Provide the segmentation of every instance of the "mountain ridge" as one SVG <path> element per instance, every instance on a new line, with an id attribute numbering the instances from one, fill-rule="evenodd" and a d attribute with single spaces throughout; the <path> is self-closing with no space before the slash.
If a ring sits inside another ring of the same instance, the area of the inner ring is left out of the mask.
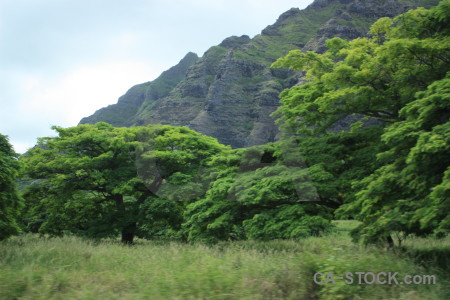
<path id="1" fill-rule="evenodd" d="M 221 142 L 236 148 L 263 144 L 277 140 L 278 130 L 273 118 L 269 116 L 279 106 L 278 95 L 282 90 L 301 83 L 301 73 L 286 69 L 270 69 L 271 63 L 291 50 L 313 51 L 320 52 L 325 51 L 324 41 L 332 37 L 351 39 L 364 36 L 373 22 L 381 17 L 392 17 L 418 6 L 428 7 L 438 3 L 438 0 L 317 0 L 304 9 L 292 8 L 279 16 L 275 23 L 264 28 L 261 33 L 252 38 L 246 35 L 226 37 L 219 45 L 209 48 L 201 58 L 190 52 L 175 66 L 164 72 L 154 81 L 134 86 L 114 104 L 99 110 L 92 115 L 81 120 L 80 124 L 104 121 L 116 126 L 128 126 L 152 124 L 165 124 L 179 126 L 187 126 L 201 133 L 215 137 Z"/>

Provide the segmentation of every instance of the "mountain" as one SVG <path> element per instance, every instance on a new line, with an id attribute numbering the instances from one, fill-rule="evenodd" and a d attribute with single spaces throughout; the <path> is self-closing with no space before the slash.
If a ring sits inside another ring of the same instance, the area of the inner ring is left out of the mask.
<path id="1" fill-rule="evenodd" d="M 218 45 L 212 47 L 200 58 L 195 54 L 189 53 L 175 66 L 164 72 L 154 81 L 134 86 L 114 104 L 97 111 L 92 115 L 81 120 L 80 124 L 104 121 L 116 126 L 127 126 L 151 124 L 166 124 L 178 126 L 187 126 L 201 133 L 215 137 L 222 143 L 237 147 L 245 147 L 267 143 L 277 139 L 278 129 L 270 115 L 279 106 L 278 95 L 282 90 L 302 83 L 301 74 L 287 69 L 271 69 L 270 66 L 275 60 L 293 50 L 324 52 L 326 40 L 335 36 L 350 40 L 365 35 L 372 23 L 381 17 L 393 17 L 415 7 L 422 6 L 427 8 L 437 4 L 439 0 L 316 0 L 304 10 L 293 8 L 282 14 L 274 24 L 266 27 L 261 33 L 252 38 L 246 35 L 228 37 Z"/>
<path id="2" fill-rule="evenodd" d="M 147 101 L 153 102 L 169 95 L 170 91 L 176 87 L 178 83 L 184 79 L 190 66 L 197 62 L 199 58 L 196 54 L 190 52 L 175 66 L 164 72 L 156 79 L 153 81 L 136 85 L 129 89 L 126 94 L 120 97 L 117 104 L 110 105 L 97 111 L 92 115 L 81 120 L 79 124 L 94 124 L 101 121 L 106 122 L 118 127 L 126 127 L 135 125 L 135 117 L 142 107 L 143 103 Z"/>

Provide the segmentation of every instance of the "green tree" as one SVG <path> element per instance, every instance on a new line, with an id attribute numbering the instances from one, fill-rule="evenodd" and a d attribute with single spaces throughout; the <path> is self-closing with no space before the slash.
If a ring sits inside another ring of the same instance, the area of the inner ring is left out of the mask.
<path id="1" fill-rule="evenodd" d="M 298 51 L 292 51 L 287 55 L 274 63 L 272 67 L 289 67 L 306 71 L 307 84 L 284 90 L 280 96 L 282 105 L 275 114 L 286 133 L 320 133 L 343 122 L 347 118 L 357 116 L 376 119 L 380 122 L 390 123 L 402 120 L 399 112 L 405 105 L 413 100 L 416 93 L 424 90 L 433 82 L 443 78 L 449 69 L 450 36 L 448 34 L 449 21 L 448 12 L 449 0 L 430 10 L 420 9 L 412 10 L 394 19 L 382 18 L 371 27 L 371 37 L 359 38 L 349 42 L 336 38 L 326 41 L 329 50 L 322 54 L 311 52 L 302 53 Z"/>
<path id="2" fill-rule="evenodd" d="M 217 170 L 217 179 L 212 183 L 205 196 L 187 206 L 184 214 L 186 220 L 183 226 L 183 232 L 190 241 L 201 240 L 212 241 L 234 239 L 287 239 L 300 238 L 313 235 L 319 235 L 331 228 L 330 220 L 331 214 L 326 202 L 320 200 L 314 182 L 325 182 L 328 178 L 321 169 L 311 173 L 309 169 L 305 167 L 297 148 L 288 149 L 282 144 L 278 143 L 244 149 L 239 149 L 217 157 L 212 163 L 211 168 Z"/>
<path id="3" fill-rule="evenodd" d="M 276 111 L 285 139 L 293 135 L 306 142 L 302 144 L 314 151 L 322 140 L 338 139 L 337 145 L 342 145 L 357 132 L 363 135 L 369 133 L 366 137 L 369 142 L 356 152 L 347 151 L 349 158 L 342 161 L 353 161 L 348 171 L 327 171 L 339 177 L 334 181 L 351 193 L 338 211 L 338 215 L 357 218 L 363 222 L 353 233 L 355 237 L 367 242 L 385 240 L 392 241 L 391 233 L 401 232 L 400 236 L 411 234 L 446 234 L 449 230 L 448 210 L 449 123 L 449 112 L 448 73 L 450 69 L 450 17 L 448 13 L 450 1 L 446 0 L 430 10 L 419 8 L 392 19 L 382 18 L 371 27 L 370 37 L 356 39 L 349 42 L 336 38 L 327 41 L 328 51 L 323 54 L 292 52 L 274 63 L 274 67 L 290 67 L 306 71 L 307 83 L 281 92 L 282 106 Z M 367 161 L 367 170 L 361 169 L 365 154 Z M 313 155 L 320 159 L 329 160 L 326 155 Z M 368 125 L 375 125 L 374 130 L 367 130 Z"/>
<path id="4" fill-rule="evenodd" d="M 311 137 L 295 137 L 298 141 L 298 146 L 312 177 L 317 178 L 314 182 L 322 202 L 326 203 L 328 207 L 335 209 L 339 207 L 344 203 L 350 202 L 354 200 L 356 191 L 353 184 L 369 175 L 382 165 L 376 159 L 376 155 L 384 149 L 384 145 L 380 142 L 380 135 L 384 130 L 378 126 L 359 128 L 356 130 L 344 131 Z"/>
<path id="5" fill-rule="evenodd" d="M 431 84 L 427 91 L 418 93 L 415 101 L 411 102 L 401 110 L 400 114 L 406 120 L 389 125 L 382 136 L 382 141 L 389 146 L 389 150 L 378 154 L 379 160 L 383 161 L 384 165 L 358 183 L 359 191 L 356 196 L 356 201 L 348 203 L 340 208 L 339 212 L 345 215 L 353 215 L 363 222 L 352 234 L 367 242 L 375 242 L 386 237 L 395 232 L 401 233 L 400 238 L 409 234 L 423 235 L 433 233 L 441 236 L 447 234 L 450 230 L 450 218 L 448 212 L 450 208 L 450 108 L 450 76 L 444 79 Z"/>
<path id="6" fill-rule="evenodd" d="M 144 127 L 122 128 L 115 128 L 106 123 L 98 123 L 94 125 L 82 125 L 70 128 L 53 127 L 59 133 L 57 137 L 40 139 L 40 144 L 25 155 L 23 159 L 26 169 L 26 174 L 33 179 L 41 180 L 25 194 L 37 204 L 32 212 L 38 232 L 59 235 L 69 232 L 95 237 L 114 236 L 120 232 L 123 243 L 132 243 L 135 236 L 149 237 L 165 234 L 176 228 L 181 221 L 181 213 L 184 200 L 182 196 L 177 199 L 171 198 L 171 190 L 184 188 L 186 184 L 181 184 L 179 178 L 188 179 L 195 176 L 200 167 L 213 155 L 225 149 L 215 139 L 203 136 L 189 129 L 157 125 Z M 167 184 L 171 187 L 162 192 Z"/>
<path id="7" fill-rule="evenodd" d="M 0 134 L 0 240 L 4 239 L 19 232 L 19 227 L 17 223 L 17 217 L 22 205 L 22 200 L 16 188 L 15 181 L 18 175 L 19 169 L 18 155 L 13 150 L 6 136 Z"/>

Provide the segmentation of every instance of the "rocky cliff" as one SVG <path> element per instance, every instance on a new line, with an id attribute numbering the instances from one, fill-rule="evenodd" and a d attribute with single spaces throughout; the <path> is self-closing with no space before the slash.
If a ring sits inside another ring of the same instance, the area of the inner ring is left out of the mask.
<path id="1" fill-rule="evenodd" d="M 325 50 L 324 43 L 328 38 L 337 37 L 352 39 L 365 35 L 372 23 L 380 17 L 397 15 L 417 6 L 428 7 L 437 4 L 439 0 L 316 0 L 304 10 L 293 8 L 282 14 L 274 24 L 267 27 L 258 35 L 252 38 L 246 36 L 226 38 L 221 44 L 211 47 L 200 59 L 193 53 L 187 54 L 179 64 L 164 72 L 156 80 L 134 86 L 114 104 L 99 110 L 89 117 L 82 119 L 80 123 L 108 122 L 116 126 L 130 126 L 156 123 L 190 127 L 204 134 L 218 138 L 220 142 L 236 147 L 244 147 L 267 143 L 277 139 L 278 129 L 270 115 L 279 106 L 278 95 L 282 90 L 301 82 L 301 74 L 285 69 L 270 69 L 271 63 L 291 50 L 298 49 L 321 52 Z"/>

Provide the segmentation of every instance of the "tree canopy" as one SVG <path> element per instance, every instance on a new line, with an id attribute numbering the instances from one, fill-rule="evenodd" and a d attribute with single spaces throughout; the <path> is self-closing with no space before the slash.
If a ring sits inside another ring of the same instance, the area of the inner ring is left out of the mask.
<path id="1" fill-rule="evenodd" d="M 41 223 L 35 226 L 39 232 L 60 235 L 67 232 L 95 237 L 115 236 L 120 231 L 123 243 L 132 243 L 134 236 L 152 236 L 179 226 L 183 201 L 169 201 L 173 200 L 183 200 L 183 194 L 178 194 L 178 199 L 171 199 L 170 191 L 178 184 L 183 189 L 182 180 L 195 176 L 200 167 L 213 155 L 227 149 L 214 139 L 199 134 L 189 129 L 158 125 L 145 127 L 115 128 L 106 123 L 98 123 L 94 125 L 82 125 L 70 128 L 54 127 L 59 136 L 52 138 L 41 138 L 38 146 L 28 152 L 23 158 L 28 177 L 41 180 L 29 189 L 27 196 L 37 198 L 35 210 L 30 212 L 29 219 L 40 219 Z M 169 192 L 161 192 L 167 184 L 172 186 Z M 29 223 L 36 224 L 36 220 Z"/>
<path id="2" fill-rule="evenodd" d="M 378 159 L 383 161 L 384 165 L 358 183 L 358 192 L 356 196 L 356 200 L 341 207 L 340 211 L 347 215 L 352 215 L 363 221 L 362 225 L 355 231 L 355 235 L 367 241 L 374 241 L 392 232 L 413 233 L 417 235 L 433 233 L 444 235 L 450 231 L 450 218 L 448 213 L 450 206 L 450 121 L 450 78 L 445 78 L 430 85 L 426 91 L 417 94 L 417 99 L 401 109 L 400 114 L 406 120 L 389 125 L 382 136 L 382 140 L 390 149 L 378 154 Z"/>
<path id="3" fill-rule="evenodd" d="M 293 239 L 322 234 L 332 227 L 330 221 L 332 214 L 326 202 L 320 200 L 314 181 L 322 181 L 317 173 L 311 174 L 309 170 L 305 167 L 297 148 L 286 149 L 279 143 L 236 150 L 226 156 L 218 157 L 212 166 L 219 171 L 216 180 L 212 183 L 205 196 L 187 206 L 184 214 L 187 221 L 183 224 L 183 231 L 189 241 L 204 240 L 210 241 L 233 239 Z"/>
<path id="4" fill-rule="evenodd" d="M 19 174 L 19 170 L 18 155 L 15 153 L 6 136 L 0 134 L 0 240 L 4 239 L 19 232 L 19 227 L 17 223 L 17 217 L 22 204 L 22 201 L 16 188 L 15 181 Z"/>
<path id="5" fill-rule="evenodd" d="M 331 228 L 331 204 L 320 200 L 314 182 L 324 182 L 323 171 L 318 170 L 310 176 L 310 172 L 299 158 L 298 148 L 288 148 L 280 144 L 233 150 L 220 144 L 214 139 L 197 133 L 187 128 L 157 125 L 150 125 L 145 127 L 115 128 L 105 122 L 94 125 L 81 125 L 70 128 L 53 128 L 59 133 L 57 137 L 41 139 L 39 145 L 22 157 L 28 179 L 35 180 L 24 195 L 32 208 L 25 211 L 23 219 L 29 230 L 54 235 L 70 233 L 92 237 L 111 237 L 121 233 L 123 243 L 132 243 L 134 236 L 149 238 L 174 238 L 192 241 L 201 240 L 297 238 L 319 234 Z"/>
<path id="6" fill-rule="evenodd" d="M 280 95 L 282 105 L 275 115 L 280 117 L 279 122 L 287 131 L 288 126 L 296 133 L 314 132 L 319 133 L 351 116 L 361 116 L 387 123 L 403 120 L 399 113 L 405 105 L 413 100 L 416 93 L 424 90 L 433 82 L 443 78 L 449 70 L 450 63 L 449 58 L 450 45 L 448 8 L 448 1 L 443 1 L 440 5 L 430 10 L 421 8 L 410 11 L 393 19 L 383 17 L 373 24 L 369 32 L 372 37 L 358 38 L 349 42 L 339 38 L 330 39 L 326 43 L 328 50 L 323 54 L 312 52 L 291 51 L 288 55 L 275 62 L 272 67 L 289 67 L 305 71 L 307 83 L 284 91 Z"/>
<path id="7" fill-rule="evenodd" d="M 374 159 L 366 165 L 370 173 L 343 172 L 355 175 L 345 179 L 354 183 L 348 189 L 350 196 L 344 199 L 345 203 L 337 212 L 339 216 L 354 217 L 363 222 L 353 233 L 355 237 L 367 242 L 374 242 L 390 236 L 394 231 L 404 234 L 445 234 L 449 232 L 449 221 L 448 217 L 450 144 L 449 121 L 450 22 L 449 11 L 450 1 L 446 0 L 430 10 L 421 8 L 410 11 L 393 19 L 381 18 L 370 28 L 369 37 L 356 39 L 349 42 L 336 38 L 327 41 L 328 50 L 323 54 L 294 51 L 274 63 L 273 67 L 289 67 L 305 71 L 307 83 L 284 91 L 280 94 L 282 105 L 275 113 L 286 138 L 293 135 L 304 141 L 344 136 L 349 137 L 357 132 L 368 133 L 368 127 L 379 128 L 377 136 L 365 136 L 372 142 L 367 143 L 365 154 Z M 358 163 L 349 168 L 361 167 Z"/>
<path id="8" fill-rule="evenodd" d="M 327 41 L 328 52 L 322 53 L 293 51 L 274 63 L 272 67 L 290 67 L 304 72 L 306 83 L 283 91 L 280 95 L 282 104 L 275 113 L 282 133 L 281 141 L 243 149 L 231 149 L 208 137 L 187 128 L 158 125 L 117 129 L 106 123 L 65 128 L 55 127 L 58 137 L 41 138 L 38 145 L 22 156 L 25 178 L 31 182 L 24 196 L 27 204 L 22 213 L 22 221 L 26 230 L 54 235 L 69 233 L 93 237 L 106 237 L 120 235 L 124 243 L 132 243 L 135 236 L 147 238 L 175 238 L 190 241 L 213 241 L 235 239 L 289 239 L 321 234 L 332 228 L 331 220 L 334 216 L 361 220 L 361 225 L 352 232 L 354 238 L 365 242 L 392 241 L 392 235 L 446 235 L 450 230 L 449 208 L 450 150 L 450 0 L 446 0 L 430 10 L 419 8 L 394 18 L 380 18 L 371 28 L 367 37 L 350 41 L 334 38 Z M 0 135 L 1 191 L 0 221 L 1 235 L 6 236 L 18 231 L 13 218 L 21 204 L 13 183 L 17 174 L 18 162 L 5 138 Z"/>

